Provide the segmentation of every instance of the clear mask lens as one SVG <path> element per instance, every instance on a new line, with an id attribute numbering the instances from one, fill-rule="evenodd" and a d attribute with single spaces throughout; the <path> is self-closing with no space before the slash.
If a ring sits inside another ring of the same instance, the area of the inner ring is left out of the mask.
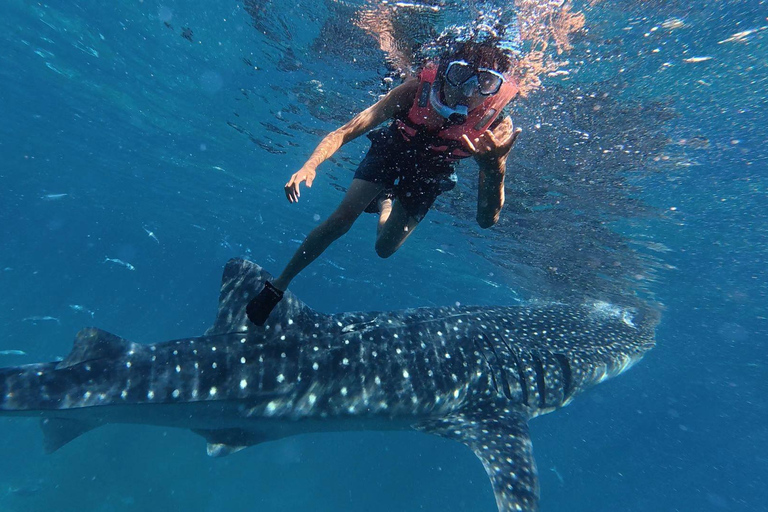
<path id="1" fill-rule="evenodd" d="M 478 88 L 481 94 L 486 95 L 494 94 L 499 91 L 503 82 L 503 77 L 495 72 L 483 70 L 477 73 Z"/>
<path id="2" fill-rule="evenodd" d="M 446 78 L 449 83 L 455 87 L 458 87 L 471 78 L 476 73 L 468 63 L 461 61 L 455 61 L 450 63 L 446 71 Z"/>
<path id="3" fill-rule="evenodd" d="M 491 95 L 497 93 L 500 89 L 504 81 L 503 76 L 496 71 L 484 68 L 475 69 L 468 63 L 464 61 L 452 61 L 448 66 L 446 70 L 445 77 L 449 84 L 460 89 L 464 95 L 469 96 L 476 90 L 483 95 Z"/>

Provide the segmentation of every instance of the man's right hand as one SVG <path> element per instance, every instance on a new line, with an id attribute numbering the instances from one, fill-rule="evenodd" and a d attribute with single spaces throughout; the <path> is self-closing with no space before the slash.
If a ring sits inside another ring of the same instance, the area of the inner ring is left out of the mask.
<path id="1" fill-rule="evenodd" d="M 300 196 L 300 183 L 305 181 L 307 187 L 311 188 L 314 179 L 316 175 L 315 170 L 304 165 L 298 172 L 294 173 L 289 181 L 285 186 L 285 191 L 287 199 L 292 203 L 297 202 Z"/>

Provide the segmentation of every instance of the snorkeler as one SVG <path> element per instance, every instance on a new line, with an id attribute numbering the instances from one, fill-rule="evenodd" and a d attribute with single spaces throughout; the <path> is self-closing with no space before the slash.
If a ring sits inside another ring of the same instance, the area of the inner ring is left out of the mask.
<path id="1" fill-rule="evenodd" d="M 301 169 L 293 175 L 285 186 L 286 197 L 291 203 L 299 201 L 301 182 L 310 188 L 316 176 L 316 168 L 345 144 L 388 120 L 394 120 L 389 126 L 370 133 L 371 147 L 357 169 L 351 184 L 340 204 L 326 220 L 310 232 L 283 271 L 274 281 L 265 283 L 265 287 L 247 306 L 247 316 L 255 325 L 263 325 L 292 280 L 333 242 L 346 233 L 363 211 L 379 213 L 375 250 L 380 257 L 387 258 L 396 252 L 423 219 L 439 195 L 455 186 L 454 164 L 461 159 L 473 156 L 479 165 L 479 188 L 476 220 L 482 228 L 489 228 L 497 222 L 504 203 L 504 182 L 507 157 L 522 129 L 514 129 L 510 117 L 499 118 L 503 108 L 518 95 L 519 90 L 511 74 L 512 60 L 493 40 L 478 42 L 466 41 L 437 63 L 427 63 L 416 78 L 405 81 L 376 103 L 324 138 Z"/>

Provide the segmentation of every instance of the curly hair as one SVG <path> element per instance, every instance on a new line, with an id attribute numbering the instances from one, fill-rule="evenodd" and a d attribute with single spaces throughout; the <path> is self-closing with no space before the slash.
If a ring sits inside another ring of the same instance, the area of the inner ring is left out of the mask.
<path id="1" fill-rule="evenodd" d="M 445 65 L 452 60 L 463 60 L 476 67 L 484 67 L 496 70 L 502 73 L 506 73 L 513 67 L 515 63 L 508 53 L 498 46 L 499 40 L 491 38 L 480 42 L 472 40 L 458 43 L 455 47 L 449 49 L 443 55 L 440 60 Z"/>

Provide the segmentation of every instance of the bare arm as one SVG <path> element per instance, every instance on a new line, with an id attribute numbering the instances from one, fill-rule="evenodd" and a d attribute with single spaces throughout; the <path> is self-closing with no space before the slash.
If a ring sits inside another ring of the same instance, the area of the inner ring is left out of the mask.
<path id="1" fill-rule="evenodd" d="M 394 114 L 412 102 L 418 87 L 418 80 L 413 79 L 407 81 L 389 92 L 386 96 L 370 107 L 356 115 L 352 120 L 327 135 L 318 145 L 310 157 L 298 172 L 294 174 L 285 186 L 286 196 L 290 202 L 297 202 L 300 195 L 299 186 L 302 181 L 306 181 L 307 187 L 311 187 L 318 166 L 333 155 L 340 147 L 394 116 Z"/>
<path id="2" fill-rule="evenodd" d="M 493 226 L 498 222 L 499 216 L 505 200 L 504 185 L 507 158 L 522 129 L 514 129 L 511 119 L 507 117 L 492 131 L 488 130 L 472 142 L 464 135 L 464 142 L 474 155 L 479 167 L 479 180 L 477 214 L 476 218 L 479 226 L 485 229 Z"/>
<path id="3" fill-rule="evenodd" d="M 480 167 L 477 213 L 476 219 L 480 227 L 484 229 L 489 228 L 497 223 L 505 200 L 504 184 L 506 167 L 505 159 L 497 165 L 490 167 Z"/>

